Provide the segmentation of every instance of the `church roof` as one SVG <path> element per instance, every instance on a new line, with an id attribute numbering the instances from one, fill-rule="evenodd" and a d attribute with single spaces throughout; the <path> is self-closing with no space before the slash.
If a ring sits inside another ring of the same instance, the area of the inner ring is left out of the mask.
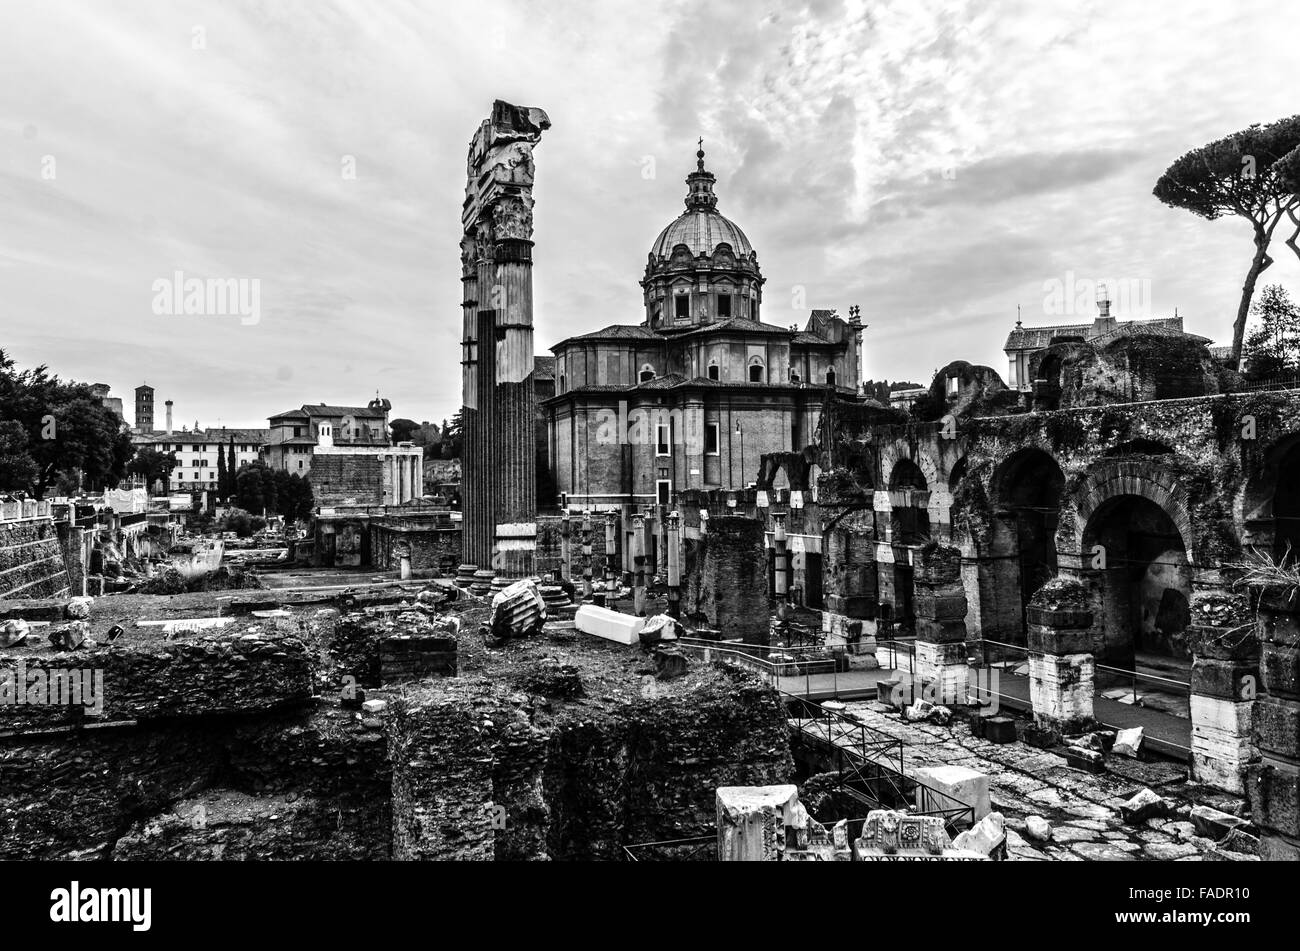
<path id="1" fill-rule="evenodd" d="M 639 325 L 626 325 L 614 324 L 599 330 L 571 337 L 566 340 L 612 340 L 635 339 L 657 339 L 657 335 L 646 327 Z"/>
<path id="2" fill-rule="evenodd" d="M 725 332 L 736 333 L 781 335 L 792 335 L 792 331 L 788 328 L 765 323 L 742 317 L 733 317 L 727 319 L 702 325 L 691 329 L 686 335 L 700 335 Z"/>
<path id="3" fill-rule="evenodd" d="M 676 245 L 685 245 L 693 255 L 710 254 L 721 244 L 728 244 L 737 256 L 748 256 L 753 250 L 749 240 L 740 227 L 714 209 L 700 208 L 686 211 L 663 229 L 652 246 L 651 253 L 657 257 L 669 257 Z"/>
<path id="4" fill-rule="evenodd" d="M 1078 336 L 1090 339 L 1090 332 L 1094 325 L 1093 321 L 1089 323 L 1050 325 L 1035 327 L 1018 327 L 1012 330 L 1008 337 L 1003 349 L 1008 351 L 1042 349 L 1048 347 L 1053 339 L 1059 336 Z M 1128 320 L 1120 322 L 1119 328 L 1134 326 L 1162 327 L 1182 333 L 1182 317 L 1177 317 Z"/>

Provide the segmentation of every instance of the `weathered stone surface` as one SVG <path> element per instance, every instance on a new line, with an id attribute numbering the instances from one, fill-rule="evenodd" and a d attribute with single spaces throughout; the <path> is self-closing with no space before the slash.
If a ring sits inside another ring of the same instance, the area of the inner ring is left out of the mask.
<path id="1" fill-rule="evenodd" d="M 998 812 L 991 812 L 986 815 L 972 828 L 961 833 L 953 840 L 953 848 L 971 851 L 993 858 L 1001 858 L 1005 856 L 1007 840 L 1007 832 L 1002 814 Z"/>
<path id="2" fill-rule="evenodd" d="M 718 846 L 717 855 L 719 861 L 779 861 L 786 846 L 786 826 L 799 805 L 797 787 L 792 784 L 755 787 L 719 787 L 716 792 Z"/>
<path id="3" fill-rule="evenodd" d="M 1139 755 L 1144 737 L 1143 727 L 1138 727 L 1118 730 L 1111 750 L 1116 754 L 1135 758 Z"/>
<path id="4" fill-rule="evenodd" d="M 1050 823 L 1041 816 L 1031 815 L 1026 818 L 1026 835 L 1033 840 L 1041 842 L 1051 841 L 1054 833 Z"/>
<path id="5" fill-rule="evenodd" d="M 1151 789 L 1147 788 L 1140 791 L 1119 808 L 1123 822 L 1134 825 L 1140 824 L 1150 818 L 1167 814 L 1169 810 L 1169 803 Z"/>
<path id="6" fill-rule="evenodd" d="M 367 798 L 352 800 L 333 798 L 326 800 L 295 795 L 250 796 L 234 790 L 214 790 L 181 802 L 162 815 L 136 824 L 115 843 L 114 858 L 120 860 L 202 860 L 235 861 L 262 860 L 388 860 L 391 817 L 386 800 Z"/>
<path id="7" fill-rule="evenodd" d="M 988 774 L 957 765 L 920 768 L 914 771 L 913 778 L 936 793 L 957 803 L 969 806 L 974 810 L 973 819 L 978 822 L 991 813 Z M 922 802 L 925 790 L 917 789 L 918 809 L 922 809 Z M 941 808 L 949 808 L 950 804 L 942 803 Z"/>

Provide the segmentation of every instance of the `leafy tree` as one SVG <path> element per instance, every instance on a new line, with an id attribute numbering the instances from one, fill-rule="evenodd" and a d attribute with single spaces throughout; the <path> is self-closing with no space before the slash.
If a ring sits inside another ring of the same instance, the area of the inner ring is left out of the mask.
<path id="1" fill-rule="evenodd" d="M 1168 206 L 1183 208 L 1210 221 L 1229 214 L 1249 220 L 1253 230 L 1254 253 L 1246 277 L 1233 330 L 1232 367 L 1240 369 L 1245 329 L 1258 276 L 1273 263 L 1267 248 L 1279 223 L 1287 216 L 1300 228 L 1295 212 L 1300 201 L 1295 188 L 1300 174 L 1300 159 L 1293 154 L 1300 145 L 1300 114 L 1262 126 L 1258 124 L 1188 152 L 1172 164 L 1157 182 L 1152 194 Z M 1293 237 L 1289 244 L 1300 254 Z"/>
<path id="2" fill-rule="evenodd" d="M 251 512 L 261 512 L 268 507 L 263 489 L 266 467 L 260 463 L 253 463 L 241 468 L 237 474 L 236 487 L 236 497 L 240 506 Z"/>
<path id="3" fill-rule="evenodd" d="M 123 477 L 132 454 L 130 439 L 120 419 L 97 398 L 89 385 L 62 381 L 43 365 L 29 370 L 17 371 L 11 358 L 0 349 L 0 419 L 20 424 L 26 436 L 25 456 L 35 465 L 25 488 L 38 499 L 63 476 L 80 470 L 82 482 L 93 489 L 115 484 Z M 16 457 L 8 463 L 13 471 L 26 470 L 25 460 Z M 11 432 L 7 442 L 12 446 L 14 438 Z"/>
<path id="4" fill-rule="evenodd" d="M 1300 306 L 1291 300 L 1285 289 L 1278 285 L 1265 286 L 1251 311 L 1261 322 L 1248 336 L 1245 347 L 1246 378 L 1255 381 L 1293 371 L 1300 365 Z"/>
<path id="5" fill-rule="evenodd" d="M 442 448 L 442 458 L 447 459 L 461 458 L 463 442 L 463 410 L 458 410 L 449 423 L 444 420 Z"/>
<path id="6" fill-rule="evenodd" d="M 16 491 L 27 487 L 34 482 L 36 475 L 36 463 L 28 451 L 28 441 L 26 431 L 19 422 L 12 420 L 0 421 L 0 491 Z"/>
<path id="7" fill-rule="evenodd" d="M 389 426 L 391 442 L 395 444 L 402 442 L 413 441 L 420 430 L 420 425 L 411 419 L 399 418 L 390 421 Z"/>
<path id="8" fill-rule="evenodd" d="M 142 476 L 148 487 L 161 480 L 165 492 L 170 492 L 170 474 L 179 463 L 173 452 L 164 453 L 152 448 L 144 448 L 138 452 L 128 465 L 127 470 L 129 474 Z"/>
<path id="9" fill-rule="evenodd" d="M 224 499 L 226 495 L 226 488 L 228 473 L 224 446 L 218 442 L 217 463 L 217 487 L 216 494 L 218 499 Z"/>
<path id="10" fill-rule="evenodd" d="M 232 434 L 228 446 L 226 480 L 224 486 L 220 486 L 223 497 L 229 499 L 235 495 L 236 487 L 236 478 L 238 467 L 234 438 Z"/>

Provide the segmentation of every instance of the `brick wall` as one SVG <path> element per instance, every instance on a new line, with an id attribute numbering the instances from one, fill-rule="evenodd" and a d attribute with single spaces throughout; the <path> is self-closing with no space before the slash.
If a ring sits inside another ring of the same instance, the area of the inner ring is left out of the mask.
<path id="1" fill-rule="evenodd" d="M 70 593 L 71 585 L 55 525 L 49 518 L 14 522 L 0 522 L 0 598 L 18 597 L 24 598 L 62 597 Z"/>

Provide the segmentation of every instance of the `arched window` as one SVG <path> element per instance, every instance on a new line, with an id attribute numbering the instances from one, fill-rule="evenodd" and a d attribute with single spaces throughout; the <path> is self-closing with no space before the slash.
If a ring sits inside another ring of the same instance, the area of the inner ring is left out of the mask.
<path id="1" fill-rule="evenodd" d="M 765 375 L 765 368 L 760 357 L 755 356 L 750 359 L 750 363 L 748 369 L 748 378 L 750 383 L 760 383 L 764 381 Z"/>
<path id="2" fill-rule="evenodd" d="M 715 381 L 720 379 L 720 371 L 716 359 L 711 360 L 707 368 L 707 378 Z"/>
<path id="3" fill-rule="evenodd" d="M 566 377 L 563 373 L 560 375 L 559 388 L 559 392 L 563 394 L 566 390 Z"/>
<path id="4" fill-rule="evenodd" d="M 652 365 L 648 363 L 642 365 L 640 372 L 639 379 L 642 384 L 650 381 L 656 377 L 656 373 Z"/>
<path id="5" fill-rule="evenodd" d="M 834 369 L 832 368 L 827 370 L 826 377 L 826 384 L 829 386 L 836 386 L 836 375 Z"/>

